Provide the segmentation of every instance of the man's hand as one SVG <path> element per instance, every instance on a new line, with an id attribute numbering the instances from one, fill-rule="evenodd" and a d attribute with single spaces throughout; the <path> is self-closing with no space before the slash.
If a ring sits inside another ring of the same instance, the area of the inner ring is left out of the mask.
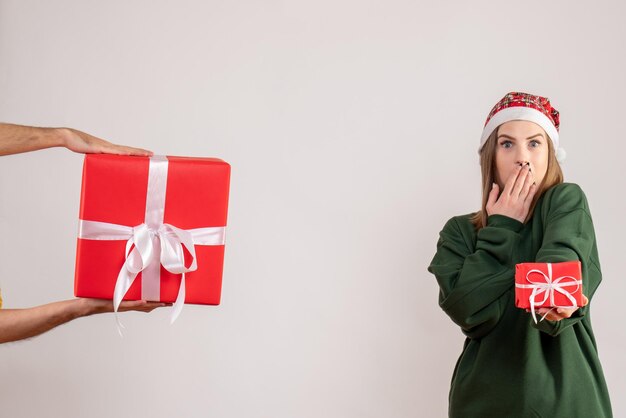
<path id="1" fill-rule="evenodd" d="M 111 300 L 87 298 L 80 298 L 81 303 L 83 304 L 85 316 L 93 314 L 102 313 L 113 312 L 113 303 Z M 118 310 L 120 312 L 131 311 L 150 312 L 158 307 L 172 306 L 172 303 L 153 302 L 142 300 L 136 301 L 122 301 Z"/>
<path id="2" fill-rule="evenodd" d="M 78 153 L 102 153 L 122 155 L 153 156 L 152 152 L 147 150 L 114 144 L 81 131 L 69 128 L 42 128 L 3 123 L 0 123 L 0 156 L 34 151 L 47 148 L 61 146 Z"/>
<path id="3" fill-rule="evenodd" d="M 573 313 L 580 308 L 576 307 L 574 308 L 539 308 L 535 310 L 536 314 L 542 317 L 547 313 L 545 319 L 552 321 L 559 321 L 563 319 L 570 318 Z M 583 304 L 580 306 L 586 306 L 589 301 L 587 297 L 583 294 Z M 526 309 L 527 312 L 530 313 L 530 309 Z"/>
<path id="4" fill-rule="evenodd" d="M 504 189 L 498 198 L 499 186 L 494 183 L 486 205 L 486 210 L 488 215 L 499 214 L 515 219 L 523 223 L 528 215 L 531 203 L 536 192 L 537 188 L 528 164 L 524 164 L 523 166 L 519 166 L 516 171 L 512 174 L 504 185 Z"/>
<path id="5" fill-rule="evenodd" d="M 81 131 L 69 128 L 60 128 L 59 130 L 63 145 L 70 150 L 79 153 L 101 153 L 123 155 L 148 156 L 153 156 L 152 152 L 144 149 L 136 148 L 114 144 Z"/>

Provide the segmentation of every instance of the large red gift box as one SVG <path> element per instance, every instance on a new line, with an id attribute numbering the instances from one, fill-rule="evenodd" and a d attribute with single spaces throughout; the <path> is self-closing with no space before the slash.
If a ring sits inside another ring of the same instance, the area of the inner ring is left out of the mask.
<path id="1" fill-rule="evenodd" d="M 515 303 L 517 307 L 525 309 L 544 307 L 572 307 L 583 306 L 583 294 L 581 264 L 579 260 L 555 263 L 521 263 L 516 265 L 515 282 Z"/>
<path id="2" fill-rule="evenodd" d="M 150 300 L 166 302 L 175 302 L 180 290 L 185 303 L 216 305 L 220 303 L 224 252 L 223 240 L 227 217 L 230 171 L 229 164 L 219 159 L 163 156 L 145 157 L 87 154 L 84 161 L 80 209 L 80 224 L 76 258 L 75 281 L 75 296 L 112 299 L 119 277 L 127 276 L 129 286 L 117 298 L 127 300 Z M 211 239 L 201 238 L 209 234 Z M 180 287 L 184 276 L 184 287 Z"/>

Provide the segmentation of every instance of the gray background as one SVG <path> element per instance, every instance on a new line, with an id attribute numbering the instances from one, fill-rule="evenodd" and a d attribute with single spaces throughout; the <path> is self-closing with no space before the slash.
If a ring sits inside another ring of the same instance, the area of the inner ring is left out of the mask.
<path id="1" fill-rule="evenodd" d="M 0 1 L 0 121 L 42 126 L 71 126 L 119 143 L 149 148 L 160 154 L 222 157 L 233 165 L 222 305 L 218 307 L 187 306 L 176 324 L 168 326 L 168 310 L 123 315 L 128 335 L 120 340 L 111 314 L 81 319 L 37 338 L 0 347 L 0 409 L 2 416 L 125 417 L 443 417 L 446 413 L 449 381 L 463 342 L 462 334 L 437 306 L 437 281 L 425 270 L 434 253 L 438 232 L 449 217 L 478 209 L 480 182 L 476 149 L 485 117 L 493 104 L 511 89 L 548 96 L 561 114 L 566 180 L 580 184 L 590 200 L 605 280 L 593 300 L 594 326 L 616 416 L 626 416 L 625 331 L 619 317 L 626 292 L 622 269 L 625 230 L 623 188 L 615 179 L 624 177 L 623 101 L 626 95 L 623 16 L 626 11 L 619 2 L 574 3 L 566 1 L 513 3 L 494 2 L 336 1 Z M 25 307 L 73 297 L 73 275 L 82 157 L 61 148 L 0 158 L 0 279 L 6 307 Z"/>

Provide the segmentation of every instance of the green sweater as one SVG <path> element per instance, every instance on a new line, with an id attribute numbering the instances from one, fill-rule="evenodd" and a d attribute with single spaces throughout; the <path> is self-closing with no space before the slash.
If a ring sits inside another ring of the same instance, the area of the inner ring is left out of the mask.
<path id="1" fill-rule="evenodd" d="M 601 272 L 594 229 L 586 197 L 578 184 L 564 183 L 552 187 L 540 197 L 530 220 L 526 224 L 502 215 L 490 215 L 486 226 L 477 233 L 470 220 L 472 214 L 453 217 L 446 224 L 440 234 L 436 253 L 428 269 L 436 278 L 440 287 L 439 305 L 467 337 L 453 373 L 449 398 L 449 416 L 463 418 L 514 418 L 518 417 L 571 418 L 597 418 L 612 417 L 609 396 L 598 355 L 590 317 L 590 305 L 601 278 Z M 557 262 L 582 260 L 583 293 L 590 299 L 590 304 L 576 311 L 570 318 L 555 322 L 545 320 L 536 324 L 525 310 L 515 307 L 514 288 L 515 264 L 525 262 Z"/>

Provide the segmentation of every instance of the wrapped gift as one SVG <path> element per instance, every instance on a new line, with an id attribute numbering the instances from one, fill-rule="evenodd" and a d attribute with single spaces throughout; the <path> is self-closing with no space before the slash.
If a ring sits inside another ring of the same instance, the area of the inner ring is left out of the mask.
<path id="1" fill-rule="evenodd" d="M 112 299 L 116 311 L 123 299 L 174 302 L 174 320 L 184 303 L 216 305 L 220 303 L 224 248 L 224 235 L 227 218 L 230 166 L 222 160 L 210 158 L 170 157 L 161 156 L 145 157 L 87 154 L 84 161 L 75 275 L 75 296 Z"/>
<path id="2" fill-rule="evenodd" d="M 581 306 L 583 302 L 581 262 L 573 261 L 554 263 L 521 263 L 516 265 L 515 284 L 515 302 L 517 307 L 531 310 L 534 316 L 534 310 L 541 307 L 560 307 L 569 308 Z"/>

